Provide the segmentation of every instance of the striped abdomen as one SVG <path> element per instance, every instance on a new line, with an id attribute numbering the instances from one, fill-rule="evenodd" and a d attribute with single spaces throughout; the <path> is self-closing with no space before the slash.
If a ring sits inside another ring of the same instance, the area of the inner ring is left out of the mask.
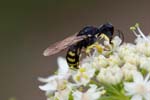
<path id="1" fill-rule="evenodd" d="M 96 41 L 96 37 L 89 37 L 91 38 L 87 38 L 69 47 L 69 49 L 67 53 L 66 58 L 68 65 L 72 68 L 78 68 L 80 56 L 81 50 L 82 48 L 86 48 L 91 45 Z"/>
<path id="2" fill-rule="evenodd" d="M 81 51 L 82 46 L 78 45 L 80 44 L 79 43 L 75 44 L 69 47 L 69 50 L 67 52 L 66 59 L 69 66 L 69 67 L 74 68 L 78 68 L 79 62 L 79 58 Z"/>

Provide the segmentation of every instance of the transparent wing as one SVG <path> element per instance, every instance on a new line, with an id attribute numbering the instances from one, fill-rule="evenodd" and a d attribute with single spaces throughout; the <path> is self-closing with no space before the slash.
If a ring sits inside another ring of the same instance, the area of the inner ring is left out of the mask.
<path id="1" fill-rule="evenodd" d="M 55 43 L 49 46 L 43 53 L 44 56 L 50 56 L 55 54 L 61 51 L 74 44 L 84 39 L 86 37 L 84 36 L 75 36 L 78 34 L 74 34 L 74 35 L 68 37 L 61 41 Z"/>

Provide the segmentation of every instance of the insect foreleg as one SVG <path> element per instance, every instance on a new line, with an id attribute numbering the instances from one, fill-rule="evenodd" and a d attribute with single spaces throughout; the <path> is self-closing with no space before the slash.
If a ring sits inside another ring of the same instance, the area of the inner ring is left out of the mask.
<path id="1" fill-rule="evenodd" d="M 95 43 L 87 47 L 85 52 L 88 54 L 90 54 L 90 53 L 94 47 L 95 48 L 96 48 L 98 52 L 98 53 L 102 53 L 103 49 L 102 46 L 99 45 L 98 42 L 95 42 Z"/>
<path id="2" fill-rule="evenodd" d="M 103 33 L 99 36 L 101 37 L 97 40 L 105 39 L 103 40 L 110 41 L 109 37 Z"/>

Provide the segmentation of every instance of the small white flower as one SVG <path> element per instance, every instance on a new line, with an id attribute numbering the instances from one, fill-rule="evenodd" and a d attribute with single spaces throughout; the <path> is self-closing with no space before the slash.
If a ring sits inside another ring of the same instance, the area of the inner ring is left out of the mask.
<path id="1" fill-rule="evenodd" d="M 126 55 L 123 57 L 124 61 L 124 62 L 132 64 L 138 66 L 140 63 L 140 55 L 137 53 L 128 53 L 130 54 Z"/>
<path id="2" fill-rule="evenodd" d="M 134 26 L 136 27 L 131 27 L 131 29 L 135 35 L 136 37 L 137 35 L 137 39 L 135 40 L 136 46 L 137 51 L 149 57 L 150 57 L 150 36 L 145 36 L 143 32 L 141 30 L 138 23 Z M 136 31 L 137 29 L 137 33 Z"/>
<path id="3" fill-rule="evenodd" d="M 90 85 L 90 88 L 85 92 L 81 92 L 77 90 L 74 92 L 73 91 L 73 96 L 74 100 L 95 100 L 99 99 L 104 92 L 103 88 L 99 89 L 98 89 L 96 85 Z"/>
<path id="4" fill-rule="evenodd" d="M 82 64 L 82 65 L 75 75 L 73 77 L 74 80 L 77 84 L 82 85 L 86 85 L 94 75 L 95 73 L 95 68 L 92 67 L 91 64 L 87 63 L 86 63 Z"/>
<path id="5" fill-rule="evenodd" d="M 66 88 L 67 81 L 62 79 L 58 79 L 58 77 L 56 78 L 51 77 L 51 81 L 49 77 L 49 82 L 45 82 L 47 83 L 44 85 L 40 85 L 39 88 L 47 93 L 45 94 L 47 95 L 52 94 L 54 92 L 58 90 L 61 90 Z M 43 82 L 45 81 L 41 81 L 44 79 L 43 78 L 39 78 L 40 81 Z"/>
<path id="6" fill-rule="evenodd" d="M 132 53 L 136 53 L 136 49 L 134 44 L 126 43 L 128 44 L 124 44 L 119 47 L 118 50 L 117 50 L 120 57 L 121 58 L 125 58 L 123 57 Z"/>
<path id="7" fill-rule="evenodd" d="M 47 95 L 51 94 L 57 90 L 60 90 L 65 88 L 67 83 L 67 79 L 68 79 L 70 75 L 69 72 L 69 68 L 65 59 L 61 58 L 58 58 L 58 63 L 59 67 L 57 75 L 50 76 L 47 78 L 43 78 L 39 77 L 38 80 L 47 84 L 43 85 L 40 85 L 39 88 L 47 93 L 45 94 Z"/>
<path id="8" fill-rule="evenodd" d="M 149 57 L 150 57 L 150 40 L 148 41 L 147 41 L 143 39 L 143 41 L 137 43 L 136 47 L 138 52 L 139 52 Z"/>
<path id="9" fill-rule="evenodd" d="M 54 97 L 55 99 L 53 100 L 68 100 L 69 98 L 70 91 L 67 87 L 66 89 L 57 91 L 55 92 Z"/>
<path id="10" fill-rule="evenodd" d="M 141 57 L 140 60 L 140 68 L 147 70 L 149 73 L 150 71 L 150 57 Z"/>
<path id="11" fill-rule="evenodd" d="M 133 72 L 134 74 L 137 70 L 137 67 L 134 65 L 129 63 L 125 63 L 121 69 L 123 73 L 124 78 L 125 80 L 129 80 L 133 78 Z"/>
<path id="12" fill-rule="evenodd" d="M 96 57 L 95 57 L 92 63 L 92 64 L 96 69 L 100 69 L 100 68 L 108 66 L 109 63 L 105 56 L 101 55 L 100 55 Z"/>
<path id="13" fill-rule="evenodd" d="M 76 85 L 71 83 L 67 83 L 67 87 L 66 88 L 61 90 L 61 89 L 54 92 L 53 95 L 48 95 L 48 96 L 47 100 L 69 100 L 69 97 L 71 92 L 74 87 L 76 87 Z"/>
<path id="14" fill-rule="evenodd" d="M 95 56 L 98 56 L 96 55 L 92 56 L 94 55 L 90 56 L 88 56 L 81 61 L 80 65 L 84 64 L 85 63 L 92 64 L 94 60 Z"/>
<path id="15" fill-rule="evenodd" d="M 123 40 L 122 40 L 117 36 L 116 36 L 112 39 L 113 47 L 114 49 L 118 49 L 120 45 Z"/>
<path id="16" fill-rule="evenodd" d="M 58 56 L 57 62 L 59 67 L 58 72 L 59 79 L 60 78 L 62 78 L 65 79 L 63 78 L 68 79 L 69 78 L 71 73 L 70 74 L 70 70 L 65 58 L 59 57 Z"/>
<path id="17" fill-rule="evenodd" d="M 149 80 L 150 76 L 149 73 L 145 78 L 144 80 L 144 78 L 140 72 L 135 72 L 133 75 L 133 82 L 125 82 L 124 84 L 124 88 L 126 92 L 127 97 L 128 96 L 132 96 L 131 100 L 144 100 L 142 99 L 146 100 L 150 100 L 150 78 Z"/>
<path id="18" fill-rule="evenodd" d="M 109 66 L 113 66 L 118 65 L 119 67 L 122 63 L 121 59 L 120 58 L 117 53 L 114 54 L 109 56 L 111 57 L 108 58 Z"/>
<path id="19" fill-rule="evenodd" d="M 112 40 L 111 42 L 113 43 L 109 45 L 113 46 L 112 47 L 111 50 L 113 53 L 117 51 L 119 48 L 123 40 L 120 40 L 122 39 L 117 36 L 115 36 Z M 112 45 L 112 44 L 113 44 L 114 45 Z"/>
<path id="20" fill-rule="evenodd" d="M 111 66 L 113 67 L 102 68 L 99 73 L 97 77 L 97 80 L 101 82 L 115 85 L 116 84 L 120 82 L 121 82 L 122 78 L 123 78 L 123 74 L 121 70 L 118 66 Z"/>

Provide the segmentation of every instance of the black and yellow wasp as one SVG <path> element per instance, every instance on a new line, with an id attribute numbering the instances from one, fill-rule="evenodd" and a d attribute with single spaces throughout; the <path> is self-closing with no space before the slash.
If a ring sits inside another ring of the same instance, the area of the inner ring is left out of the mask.
<path id="1" fill-rule="evenodd" d="M 68 64 L 71 68 L 78 68 L 80 56 L 82 49 L 85 48 L 85 49 L 89 46 L 90 46 L 96 42 L 100 37 L 102 34 L 108 37 L 110 44 L 113 37 L 114 32 L 114 28 L 112 24 L 108 23 L 105 24 L 104 24 L 97 28 L 98 27 L 91 26 L 87 26 L 85 27 L 77 33 L 61 41 L 57 42 L 54 44 L 50 46 L 44 51 L 43 55 L 45 56 L 49 56 L 57 53 L 67 48 L 67 47 L 69 48 L 66 55 L 66 59 Z"/>

